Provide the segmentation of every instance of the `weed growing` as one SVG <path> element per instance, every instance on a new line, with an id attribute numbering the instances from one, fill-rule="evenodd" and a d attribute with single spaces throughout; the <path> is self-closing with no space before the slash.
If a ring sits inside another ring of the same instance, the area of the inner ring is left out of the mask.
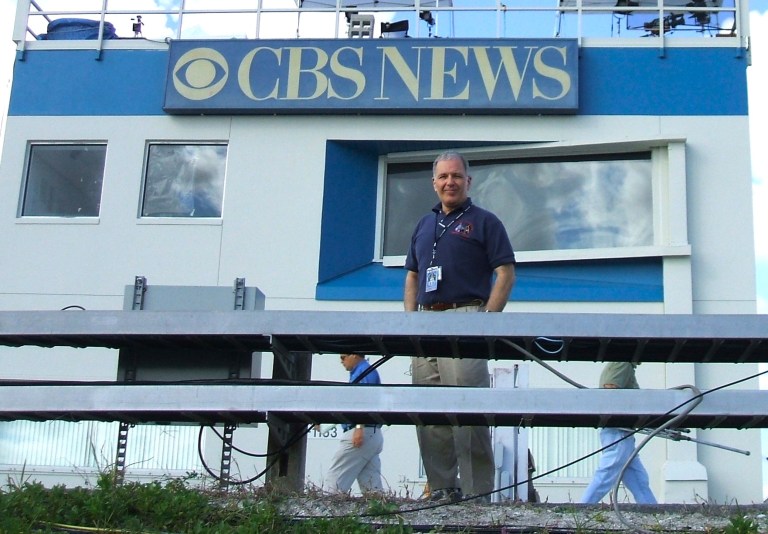
<path id="1" fill-rule="evenodd" d="M 758 526 L 754 521 L 754 520 L 746 516 L 740 515 L 731 516 L 730 524 L 724 529 L 724 534 L 749 534 L 758 533 Z"/>
<path id="2" fill-rule="evenodd" d="M 231 494 L 191 487 L 186 480 L 178 479 L 162 482 L 117 484 L 112 476 L 103 474 L 94 488 L 68 488 L 61 486 L 47 488 L 36 482 L 11 483 L 0 494 L 0 533 L 22 533 L 55 532 L 70 529 L 133 532 L 181 532 L 195 534 L 265 533 L 320 533 L 363 534 L 375 531 L 372 527 L 354 518 L 321 519 L 296 522 L 279 514 L 276 505 L 279 495 L 261 494 Z M 393 533 L 412 532 L 399 525 L 383 531 Z"/>

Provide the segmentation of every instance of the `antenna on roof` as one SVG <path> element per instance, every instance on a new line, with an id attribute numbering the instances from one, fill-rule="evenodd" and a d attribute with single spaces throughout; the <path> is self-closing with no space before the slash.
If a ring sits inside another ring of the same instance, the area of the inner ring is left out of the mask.
<path id="1" fill-rule="evenodd" d="M 137 15 L 135 19 L 131 18 L 132 21 L 136 21 L 132 25 L 132 30 L 134 33 L 134 38 L 139 37 L 143 37 L 142 31 L 142 27 L 144 24 L 142 21 L 142 15 Z"/>

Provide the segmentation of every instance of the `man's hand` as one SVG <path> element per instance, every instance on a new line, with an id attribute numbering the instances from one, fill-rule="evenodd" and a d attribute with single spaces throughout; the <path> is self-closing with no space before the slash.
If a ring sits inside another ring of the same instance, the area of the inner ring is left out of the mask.
<path id="1" fill-rule="evenodd" d="M 486 307 L 486 311 L 495 312 L 501 312 L 506 305 L 516 278 L 514 264 L 499 265 L 495 270 L 496 276 Z"/>
<path id="2" fill-rule="evenodd" d="M 364 428 L 355 428 L 353 431 L 352 441 L 352 445 L 357 448 L 363 447 L 364 439 Z"/>

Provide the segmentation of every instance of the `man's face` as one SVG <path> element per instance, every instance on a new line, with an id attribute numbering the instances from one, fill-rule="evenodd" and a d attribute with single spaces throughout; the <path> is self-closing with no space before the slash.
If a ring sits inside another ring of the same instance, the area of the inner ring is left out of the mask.
<path id="1" fill-rule="evenodd" d="M 433 186 L 445 211 L 450 211 L 459 207 L 466 201 L 471 183 L 471 177 L 467 176 L 461 160 L 459 159 L 440 160 L 436 165 L 433 180 Z"/>
<path id="2" fill-rule="evenodd" d="M 350 371 L 354 368 L 357 363 L 357 359 L 354 355 L 348 354 L 343 354 L 339 357 L 341 358 L 341 363 L 346 370 Z"/>

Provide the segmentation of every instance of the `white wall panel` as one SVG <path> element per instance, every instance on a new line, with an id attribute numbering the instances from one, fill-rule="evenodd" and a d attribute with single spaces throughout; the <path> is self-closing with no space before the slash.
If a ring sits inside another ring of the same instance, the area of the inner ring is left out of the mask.
<path id="1" fill-rule="evenodd" d="M 132 283 L 135 275 L 146 275 L 149 284 L 182 285 L 230 285 L 237 276 L 265 292 L 267 309 L 401 310 L 400 302 L 336 302 L 315 300 L 324 186 L 326 139 L 409 140 L 562 141 L 580 143 L 659 138 L 686 138 L 688 234 L 692 250 L 690 271 L 681 257 L 665 270 L 666 303 L 510 303 L 507 311 L 522 313 L 536 311 L 674 313 L 753 313 L 755 304 L 754 258 L 748 154 L 748 122 L 746 117 L 507 116 L 485 117 L 424 116 L 415 121 L 396 116 L 88 117 L 49 118 L 11 116 L 8 121 L 0 175 L 0 247 L 8 252 L 0 262 L 0 309 L 58 309 L 71 303 L 99 309 L 121 309 L 123 286 Z M 223 222 L 178 221 L 153 224 L 137 219 L 145 141 L 225 141 L 229 143 Z M 43 141 L 101 140 L 109 143 L 100 218 L 86 225 L 80 221 L 26 222 L 16 219 L 27 139 Z M 109 377 L 116 363 L 112 355 L 52 352 L 31 354 L 0 349 L 0 377 Z M 756 451 L 752 459 L 733 458 L 733 454 L 699 447 L 700 458 L 711 470 L 710 498 L 726 495 L 745 503 L 760 492 L 759 470 L 753 468 L 760 449 L 757 432 L 728 431 L 722 439 Z M 401 492 L 412 491 L 418 481 L 418 454 L 412 427 L 385 428 L 384 477 Z M 320 482 L 336 443 L 310 439 L 307 480 Z M 697 382 L 712 388 L 731 378 L 752 373 L 752 367 L 711 365 L 696 369 Z M 558 366 L 577 380 L 592 388 L 600 371 L 600 364 L 568 364 Z M 669 388 L 663 368 L 643 364 L 637 374 L 643 388 Z M 345 376 L 336 358 L 315 358 L 313 376 L 344 381 Z M 380 372 L 385 383 L 409 383 L 408 362 L 404 359 L 388 363 Z M 642 454 L 657 490 L 665 457 L 662 444 Z M 568 387 L 541 368 L 531 366 L 531 387 Z M 737 487 L 726 482 L 732 475 L 723 466 L 731 463 L 750 473 Z M 265 358 L 263 376 L 270 375 L 269 358 Z M 576 500 L 581 489 L 569 493 Z M 261 434 L 250 430 L 241 436 Z"/>

